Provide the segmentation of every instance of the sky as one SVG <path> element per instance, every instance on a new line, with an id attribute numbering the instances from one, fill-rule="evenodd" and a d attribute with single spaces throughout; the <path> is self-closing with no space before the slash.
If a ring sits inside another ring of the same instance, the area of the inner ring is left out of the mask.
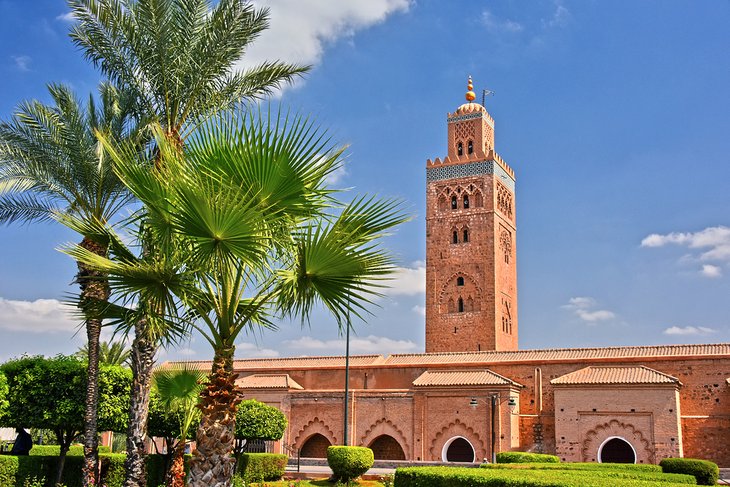
<path id="1" fill-rule="evenodd" d="M 730 28 L 730 3 L 723 0 L 688 1 L 578 0 L 409 1 L 405 0 L 273 0 L 257 2 L 271 7 L 271 26 L 238 64 L 238 69 L 266 59 L 311 63 L 312 72 L 271 102 L 310 115 L 347 149 L 345 166 L 332 183 L 353 193 L 402 198 L 412 218 L 383 243 L 397 256 L 399 268 L 386 297 L 379 300 L 367 322 L 355 322 L 351 353 L 415 353 L 424 351 L 425 243 L 425 160 L 446 156 L 446 115 L 463 103 L 467 75 L 473 76 L 476 91 L 493 90 L 485 105 L 496 122 L 495 149 L 516 172 L 516 189 L 519 343 L 521 349 L 686 343 L 730 342 Z M 78 238 L 51 223 L 0 227 L 0 362 L 22 354 L 73 353 L 83 342 L 84 334 L 60 303 L 74 288 L 75 263 L 54 249 Z M 63 0 L 0 0 L 0 118 L 8 119 L 19 102 L 33 98 L 48 101 L 46 83 L 64 82 L 86 97 L 101 78 L 66 36 L 73 21 Z M 246 336 L 237 344 L 236 357 L 261 357 L 344 354 L 344 342 L 331 318 L 321 312 L 308 324 L 281 322 L 278 331 Z M 208 360 L 213 356 L 208 343 L 194 335 L 177 346 L 161 351 L 158 359 Z"/>

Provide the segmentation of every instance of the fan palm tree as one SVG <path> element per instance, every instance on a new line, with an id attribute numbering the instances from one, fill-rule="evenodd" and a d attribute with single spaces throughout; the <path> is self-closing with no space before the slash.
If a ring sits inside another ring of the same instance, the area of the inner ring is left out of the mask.
<path id="1" fill-rule="evenodd" d="M 99 344 L 99 349 L 98 353 L 99 359 L 100 364 L 123 366 L 129 359 L 130 355 L 130 351 L 123 341 L 114 341 L 110 342 L 102 341 Z M 74 354 L 81 359 L 88 360 L 89 352 L 89 348 L 88 344 L 85 344 Z"/>
<path id="2" fill-rule="evenodd" d="M 71 33 L 72 40 L 103 74 L 133 92 L 142 113 L 155 117 L 165 137 L 180 148 L 201 121 L 242 101 L 254 99 L 268 94 L 306 72 L 308 67 L 274 61 L 266 62 L 243 71 L 233 69 L 234 64 L 243 56 L 247 48 L 268 25 L 268 9 L 256 9 L 245 0 L 221 0 L 212 8 L 210 0 L 67 0 L 77 22 Z M 148 409 L 150 378 L 158 345 L 143 320 L 135 325 L 135 338 L 132 344 L 131 366 L 133 374 L 133 390 L 129 424 L 125 487 L 143 486 L 146 476 L 144 468 L 145 424 Z M 146 252 L 155 252 L 150 242 L 145 242 Z M 157 166 L 161 160 L 158 152 L 155 161 Z"/>
<path id="3" fill-rule="evenodd" d="M 120 140 L 135 132 L 130 115 L 132 100 L 108 82 L 99 86 L 99 103 L 91 96 L 84 106 L 67 86 L 54 84 L 48 86 L 54 105 L 48 105 L 35 101 L 22 103 L 10 121 L 0 122 L 0 223 L 28 222 L 44 222 L 64 214 L 86 221 L 107 224 L 132 197 L 111 168 L 111 162 L 95 136 L 95 132 Z M 88 381 L 85 408 L 84 450 L 85 456 L 84 470 L 88 479 L 96 472 L 98 443 L 96 426 L 98 395 L 99 339 L 102 322 L 90 303 L 108 299 L 109 291 L 103 274 L 79 262 L 76 280 L 81 289 L 78 304 L 84 313 L 87 337 Z M 87 234 L 83 234 L 80 246 L 101 257 L 107 254 L 107 248 Z"/>
<path id="4" fill-rule="evenodd" d="M 161 404 L 168 412 L 177 415 L 180 427 L 179 439 L 174 448 L 173 458 L 166 475 L 166 487 L 184 487 L 185 480 L 184 457 L 185 449 L 191 426 L 200 412 L 197 406 L 200 398 L 200 394 L 204 388 L 205 373 L 188 367 L 176 369 L 160 369 L 154 375 L 154 381 Z"/>
<path id="5" fill-rule="evenodd" d="M 217 117 L 201 126 L 181 151 L 158 130 L 157 140 L 164 162 L 155 175 L 138 168 L 133 150 L 116 149 L 105 140 L 105 147 L 112 152 L 119 176 L 145 205 L 154 232 L 181 248 L 186 270 L 196 276 L 189 287 L 175 289 L 195 327 L 212 346 L 214 357 L 208 383 L 201 396 L 202 417 L 196 441 L 197 453 L 192 460 L 189 481 L 192 486 L 228 486 L 233 473 L 234 423 L 239 396 L 234 385 L 233 360 L 236 339 L 243 333 L 274 327 L 272 320 L 276 314 L 300 315 L 305 320 L 318 302 L 332 313 L 341 329 L 348 325 L 348 313 L 361 317 L 394 265 L 387 253 L 378 244 L 378 237 L 405 219 L 396 202 L 361 197 L 346 205 L 339 202 L 325 185 L 326 176 L 339 167 L 341 151 L 330 144 L 329 139 L 309 122 L 299 117 L 236 114 Z M 110 275 L 114 281 L 133 283 L 143 274 L 152 282 L 155 273 L 93 254 L 80 247 L 66 250 L 73 256 Z"/>

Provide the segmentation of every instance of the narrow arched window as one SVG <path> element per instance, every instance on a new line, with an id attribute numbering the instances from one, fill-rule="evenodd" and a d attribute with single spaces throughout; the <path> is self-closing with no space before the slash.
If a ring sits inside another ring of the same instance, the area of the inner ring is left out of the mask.
<path id="1" fill-rule="evenodd" d="M 452 195 L 451 202 L 451 209 L 453 210 L 457 209 L 458 205 L 457 195 Z"/>
<path id="2" fill-rule="evenodd" d="M 457 280 L 456 285 L 459 286 L 464 286 L 464 277 L 460 276 L 456 278 L 458 279 Z"/>
<path id="3" fill-rule="evenodd" d="M 469 238 L 468 229 L 464 229 L 463 232 L 463 240 L 461 240 L 465 243 L 469 242 Z"/>
<path id="4" fill-rule="evenodd" d="M 468 142 L 467 149 L 468 154 L 472 154 L 473 152 L 473 143 L 470 139 Z"/>
<path id="5" fill-rule="evenodd" d="M 469 196 L 466 194 L 464 194 L 463 199 L 463 207 L 466 209 L 470 208 L 469 207 Z"/>
<path id="6" fill-rule="evenodd" d="M 458 300 L 458 312 L 464 312 L 464 302 L 462 298 L 460 297 Z"/>
<path id="7" fill-rule="evenodd" d="M 462 142 L 458 142 L 457 147 L 457 154 L 458 156 L 462 156 L 463 154 L 463 146 Z"/>
<path id="8" fill-rule="evenodd" d="M 455 244 L 459 243 L 458 242 L 458 233 L 455 229 L 455 231 L 453 231 L 452 239 L 452 243 Z"/>

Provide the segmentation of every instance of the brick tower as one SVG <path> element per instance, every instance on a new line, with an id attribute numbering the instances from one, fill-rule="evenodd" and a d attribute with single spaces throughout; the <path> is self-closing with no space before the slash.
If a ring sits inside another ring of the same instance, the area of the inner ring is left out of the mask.
<path id="1" fill-rule="evenodd" d="M 475 96 L 470 78 L 465 103 L 447 117 L 448 131 L 448 155 L 443 159 L 427 160 L 426 240 L 427 244 L 426 285 L 426 352 L 446 352 L 492 350 L 516 350 L 518 345 L 515 224 L 515 173 L 494 151 L 494 121 L 483 106 L 474 102 Z"/>

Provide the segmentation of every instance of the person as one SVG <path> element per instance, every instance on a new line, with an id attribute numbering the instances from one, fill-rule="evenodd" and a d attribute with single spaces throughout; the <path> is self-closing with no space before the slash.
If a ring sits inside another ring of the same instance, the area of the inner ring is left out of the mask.
<path id="1" fill-rule="evenodd" d="M 24 455 L 28 455 L 33 445 L 31 436 L 24 428 L 20 427 L 16 427 L 17 436 L 9 455 L 14 455 L 19 456 Z"/>

